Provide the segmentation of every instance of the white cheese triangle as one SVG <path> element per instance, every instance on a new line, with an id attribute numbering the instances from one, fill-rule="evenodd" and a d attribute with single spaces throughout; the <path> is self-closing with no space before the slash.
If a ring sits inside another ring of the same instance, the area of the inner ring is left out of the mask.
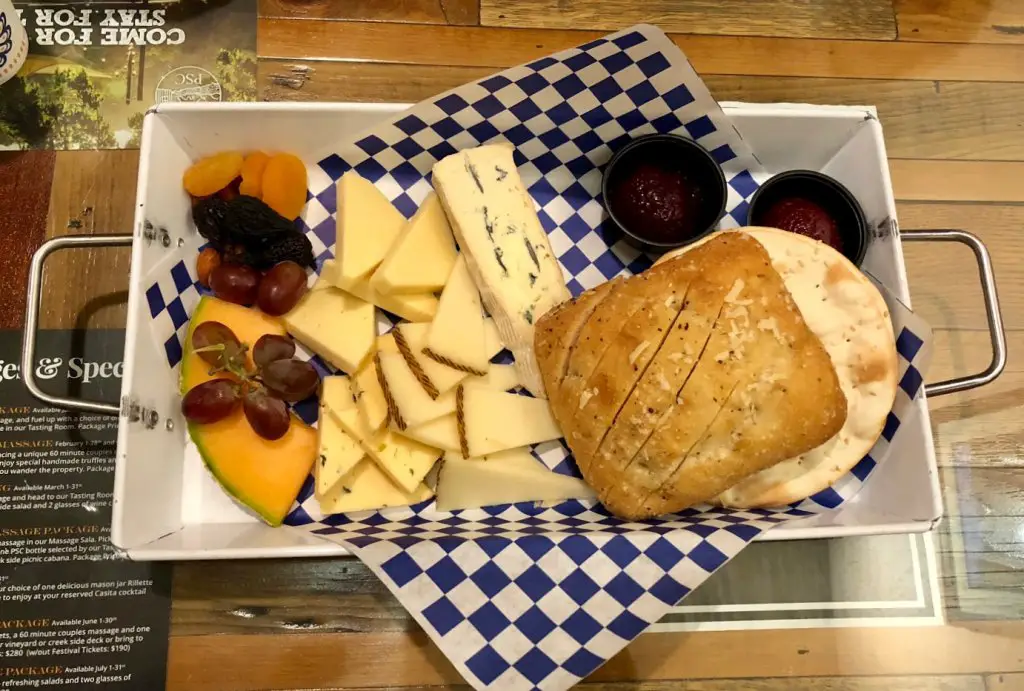
<path id="1" fill-rule="evenodd" d="M 455 364 L 478 373 L 486 371 L 488 362 L 483 316 L 479 293 L 469 271 L 465 256 L 460 254 L 452 270 L 441 296 L 438 310 L 430 326 L 425 347 L 437 361 L 449 360 Z"/>
<path id="2" fill-rule="evenodd" d="M 339 279 L 349 281 L 366 276 L 379 265 L 405 226 L 406 219 L 373 184 L 353 171 L 343 174 L 337 185 L 337 252 Z"/>
<path id="3" fill-rule="evenodd" d="M 446 458 L 440 469 L 437 488 L 437 509 L 443 511 L 477 508 L 510 503 L 542 501 L 558 501 L 570 499 L 592 499 L 595 495 L 592 489 L 579 479 L 551 472 L 538 464 L 533 468 L 523 463 L 482 462 L 476 459 Z"/>
<path id="4" fill-rule="evenodd" d="M 415 427 L 431 420 L 455 411 L 455 391 L 449 391 L 434 399 L 427 393 L 402 355 L 395 353 L 380 353 L 379 358 L 380 367 L 391 396 L 406 427 Z"/>
<path id="5" fill-rule="evenodd" d="M 377 365 L 372 358 L 356 374 L 353 378 L 352 383 L 353 392 L 357 406 L 368 428 L 375 432 L 385 425 L 388 413 L 387 403 L 382 389 L 379 382 Z"/>
<path id="6" fill-rule="evenodd" d="M 460 448 L 457 424 L 455 414 L 451 413 L 432 420 L 421 425 L 396 432 L 401 435 L 437 449 L 449 451 L 456 451 Z"/>
<path id="7" fill-rule="evenodd" d="M 481 456 L 516 447 L 526 446 L 560 438 L 562 434 L 553 416 L 548 401 L 492 389 L 478 385 L 465 385 L 464 390 L 464 413 L 468 448 L 471 456 Z"/>
<path id="8" fill-rule="evenodd" d="M 330 411 L 349 435 L 356 439 L 363 449 L 384 472 L 390 477 L 392 481 L 406 492 L 411 493 L 415 492 L 440 455 L 438 450 L 397 434 L 386 428 L 380 432 L 374 434 L 364 426 L 362 418 L 357 409 L 349 409 L 338 412 Z"/>
<path id="9" fill-rule="evenodd" d="M 423 203 L 370 279 L 370 286 L 383 294 L 414 293 L 430 293 L 442 290 L 457 258 L 457 253 L 449 224 L 436 194 L 431 193 Z"/>
<path id="10" fill-rule="evenodd" d="M 517 466 L 529 471 L 538 471 L 549 472 L 548 468 L 538 459 L 531 454 L 528 447 L 520 447 L 483 456 L 466 459 L 457 451 L 447 451 L 444 456 L 445 461 L 452 459 L 461 460 L 474 460 L 482 462 L 490 462 L 506 464 L 512 466 Z"/>
<path id="11" fill-rule="evenodd" d="M 322 513 L 326 515 L 366 510 L 372 510 L 414 504 L 430 499 L 434 494 L 429 487 L 421 483 L 411 492 L 407 492 L 395 485 L 383 471 L 370 459 L 363 459 L 344 480 L 338 483 L 326 494 L 318 497 Z"/>
<path id="12" fill-rule="evenodd" d="M 320 403 L 318 426 L 318 438 L 319 452 L 314 467 L 314 473 L 316 492 L 318 496 L 325 495 L 354 468 L 365 455 L 358 442 L 348 435 L 336 420 L 328 412 L 331 408 L 342 410 L 353 407 L 351 388 L 347 376 L 324 377 Z"/>
<path id="13" fill-rule="evenodd" d="M 376 340 L 376 315 L 374 305 L 333 287 L 309 291 L 295 307 L 281 318 L 289 333 L 333 366 L 346 372 L 355 372 L 361 367 L 371 352 Z"/>
<path id="14" fill-rule="evenodd" d="M 336 260 L 325 260 L 321 272 L 321 279 L 350 294 L 411 322 L 429 322 L 437 312 L 438 298 L 431 294 L 385 295 L 378 292 L 370 286 L 367 277 L 347 279 L 342 276 Z"/>

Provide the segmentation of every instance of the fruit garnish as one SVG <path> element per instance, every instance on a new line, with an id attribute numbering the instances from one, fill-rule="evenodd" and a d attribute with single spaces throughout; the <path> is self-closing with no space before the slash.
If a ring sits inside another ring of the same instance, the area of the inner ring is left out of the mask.
<path id="1" fill-rule="evenodd" d="M 198 325 L 193 332 L 191 338 L 193 351 L 206 362 L 220 369 L 224 369 L 239 360 L 239 356 L 245 352 L 238 339 L 228 326 L 216 321 L 207 321 Z"/>
<path id="2" fill-rule="evenodd" d="M 291 154 L 277 154 L 269 159 L 264 170 L 262 180 L 262 200 L 287 220 L 295 220 L 300 214 L 306 202 L 307 184 L 307 177 L 305 165 L 299 158 Z"/>
<path id="3" fill-rule="evenodd" d="M 243 399 L 243 410 L 246 418 L 250 425 L 257 434 L 266 439 L 273 440 L 281 438 L 288 430 L 290 423 L 290 416 L 286 404 L 280 399 L 269 395 L 265 392 L 260 390 L 251 390 L 246 393 Z"/>
<path id="4" fill-rule="evenodd" d="M 311 267 L 315 265 L 311 242 L 293 224 L 261 201 L 253 197 L 243 195 L 229 201 L 225 201 L 214 197 L 199 200 L 193 207 L 193 219 L 200 234 L 216 249 L 222 253 L 222 261 L 245 264 L 261 270 L 265 270 L 282 261 L 291 260 L 302 266 Z"/>
<path id="5" fill-rule="evenodd" d="M 240 174 L 243 163 L 243 157 L 238 152 L 223 152 L 199 160 L 187 169 L 183 176 L 183 185 L 186 191 L 195 197 L 204 197 L 215 194 L 229 186 Z"/>
<path id="6" fill-rule="evenodd" d="M 272 362 L 279 360 L 291 359 L 294 355 L 296 348 L 294 341 L 290 338 L 273 334 L 265 334 L 258 339 L 253 348 L 252 353 L 253 360 L 258 367 L 265 367 Z"/>
<path id="7" fill-rule="evenodd" d="M 262 311 L 272 316 L 280 316 L 291 310 L 306 292 L 308 288 L 306 270 L 296 262 L 290 261 L 283 261 L 273 266 L 264 276 L 259 286 L 257 304 Z"/>
<path id="8" fill-rule="evenodd" d="M 250 154 L 245 159 L 241 171 L 241 176 L 242 180 L 239 190 L 240 194 L 251 196 L 257 198 L 262 198 L 262 180 L 265 169 L 270 158 L 268 155 L 262 152 L 255 152 Z"/>
<path id="9" fill-rule="evenodd" d="M 242 305 L 251 305 L 257 300 L 261 278 L 260 273 L 253 268 L 244 264 L 222 263 L 212 270 L 209 277 L 209 286 L 216 296 L 229 302 Z"/>
<path id="10" fill-rule="evenodd" d="M 305 399 L 314 393 L 319 383 L 319 376 L 314 368 L 307 362 L 291 359 L 286 360 L 274 360 L 261 369 L 261 381 L 267 389 L 284 400 L 290 402 L 297 402 Z"/>
<path id="11" fill-rule="evenodd" d="M 210 380 L 194 386 L 183 397 L 182 412 L 191 423 L 208 424 L 222 419 L 232 412 L 241 399 L 245 416 L 253 430 L 260 436 L 269 440 L 278 439 L 287 432 L 291 420 L 286 403 L 300 401 L 315 393 L 320 383 L 319 375 L 310 363 L 292 359 L 297 346 L 290 338 L 274 334 L 263 334 L 252 349 L 254 368 L 248 368 L 245 357 L 248 346 L 239 342 L 230 328 L 219 322 L 209 321 L 197 325 L 192 334 L 191 350 L 212 365 L 211 375 L 221 371 L 232 376 Z"/>
<path id="12" fill-rule="evenodd" d="M 194 387 L 185 394 L 182 400 L 182 414 L 191 422 L 202 424 L 211 424 L 227 417 L 236 407 L 240 398 L 239 384 L 229 379 L 222 378 L 208 381 Z"/>
<path id="13" fill-rule="evenodd" d="M 221 264 L 221 257 L 219 252 L 213 247 L 206 247 L 197 255 L 196 266 L 198 281 L 204 286 L 209 287 L 209 276 L 212 270 Z"/>

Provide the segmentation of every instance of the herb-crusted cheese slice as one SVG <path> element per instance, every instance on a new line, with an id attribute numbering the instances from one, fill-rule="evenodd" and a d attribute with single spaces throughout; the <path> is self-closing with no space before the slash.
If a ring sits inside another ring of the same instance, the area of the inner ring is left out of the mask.
<path id="1" fill-rule="evenodd" d="M 545 393 L 533 349 L 534 323 L 550 308 L 570 298 L 559 266 L 527 192 L 516 170 L 510 145 L 498 144 L 468 149 L 446 157 L 433 167 L 433 182 L 487 311 L 493 317 L 503 342 L 512 352 L 523 384 L 533 395 L 543 397 Z"/>
<path id="2" fill-rule="evenodd" d="M 326 515 L 415 504 L 431 498 L 433 494 L 429 487 L 421 483 L 409 492 L 395 485 L 390 479 L 374 462 L 367 458 L 360 462 L 343 481 L 338 483 L 326 494 L 318 497 L 322 513 Z"/>
<path id="3" fill-rule="evenodd" d="M 317 496 L 324 496 L 355 467 L 364 456 L 364 452 L 356 440 L 349 436 L 335 419 L 327 412 L 331 409 L 345 410 L 354 406 L 349 379 L 345 376 L 331 376 L 323 379 L 318 428 L 319 455 L 314 467 Z"/>

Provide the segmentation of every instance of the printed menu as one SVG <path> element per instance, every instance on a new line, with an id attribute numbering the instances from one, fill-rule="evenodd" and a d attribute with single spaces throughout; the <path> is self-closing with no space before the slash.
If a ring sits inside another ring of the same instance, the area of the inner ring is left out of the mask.
<path id="1" fill-rule="evenodd" d="M 0 331 L 0 689 L 16 688 L 127 689 L 159 689 L 164 687 L 170 611 L 170 565 L 128 561 L 109 541 L 118 417 L 74 412 L 48 407 L 32 397 L 22 383 L 19 361 L 22 334 L 18 331 Z M 47 392 L 112 402 L 119 398 L 124 331 L 84 331 L 43 331 L 39 335 L 35 373 Z"/>

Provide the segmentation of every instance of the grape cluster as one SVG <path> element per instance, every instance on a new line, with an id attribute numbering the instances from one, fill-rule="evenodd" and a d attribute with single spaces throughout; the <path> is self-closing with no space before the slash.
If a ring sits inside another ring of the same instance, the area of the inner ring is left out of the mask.
<path id="1" fill-rule="evenodd" d="M 273 266 L 264 275 L 252 267 L 245 264 L 227 263 L 218 263 L 208 271 L 208 285 L 217 297 L 226 301 L 247 306 L 255 303 L 264 313 L 273 316 L 280 316 L 290 311 L 307 291 L 307 274 L 305 269 L 294 261 L 283 261 Z"/>
<path id="2" fill-rule="evenodd" d="M 252 348 L 253 367 L 249 368 L 246 361 L 247 345 L 240 342 L 230 328 L 220 322 L 208 321 L 200 324 L 194 329 L 191 339 L 192 350 L 211 366 L 211 373 L 222 372 L 231 375 L 210 380 L 191 388 L 182 399 L 182 413 L 191 423 L 210 424 L 226 418 L 241 404 L 246 419 L 256 433 L 268 440 L 279 439 L 289 430 L 290 418 L 287 403 L 300 401 L 315 393 L 319 384 L 319 376 L 310 363 L 294 359 L 296 345 L 289 337 L 269 333 L 260 337 Z"/>

